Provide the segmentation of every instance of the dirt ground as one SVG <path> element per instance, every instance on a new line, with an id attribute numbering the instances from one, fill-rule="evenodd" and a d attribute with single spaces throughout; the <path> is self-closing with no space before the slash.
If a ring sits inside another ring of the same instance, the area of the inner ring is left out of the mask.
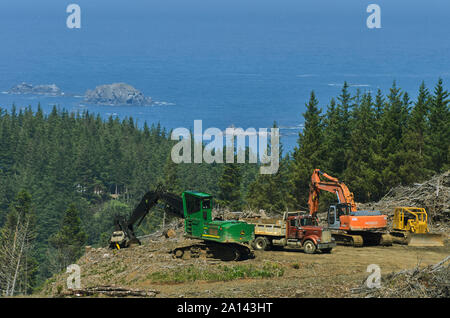
<path id="1" fill-rule="evenodd" d="M 256 252 L 255 259 L 243 262 L 259 263 L 269 261 L 279 263 L 285 270 L 284 275 L 280 277 L 264 279 L 244 279 L 218 283 L 198 282 L 175 285 L 152 285 L 151 287 L 161 291 L 160 297 L 311 297 L 352 297 L 350 289 L 356 287 L 369 276 L 367 265 L 376 264 L 381 268 L 381 274 L 414 267 L 419 261 L 421 265 L 429 265 L 437 263 L 449 255 L 449 248 L 413 248 L 396 245 L 391 247 L 374 247 L 356 248 L 339 246 L 333 250 L 331 254 L 319 254 L 311 255 L 298 251 L 278 251 Z M 140 287 L 146 287 L 144 282 Z"/>
<path id="2" fill-rule="evenodd" d="M 179 240 L 164 239 L 159 241 L 148 242 L 141 246 L 115 251 L 104 248 L 87 250 L 85 255 L 79 261 L 82 287 L 104 285 L 111 285 L 132 288 L 158 290 L 157 297 L 173 298 L 178 297 L 217 297 L 221 298 L 246 297 L 256 298 L 263 297 L 360 297 L 351 290 L 362 284 L 371 273 L 366 270 L 370 264 L 377 264 L 381 270 L 381 276 L 406 269 L 435 264 L 450 255 L 450 247 L 447 241 L 446 247 L 428 247 L 424 248 L 395 245 L 388 247 L 367 247 L 357 248 L 338 245 L 330 254 L 307 254 L 299 250 L 255 251 L 255 258 L 238 262 L 225 262 L 208 259 L 198 259 L 182 260 L 173 258 L 169 250 L 179 244 Z M 155 273 L 161 277 L 193 268 L 213 273 L 223 267 L 249 266 L 253 268 L 262 268 L 268 264 L 282 270 L 282 275 L 269 277 L 240 278 L 227 281 L 216 281 L 199 277 L 186 281 L 178 282 L 170 281 L 166 282 L 155 280 Z M 66 288 L 65 284 L 68 274 L 62 273 L 49 280 L 41 295 L 53 297 Z"/>

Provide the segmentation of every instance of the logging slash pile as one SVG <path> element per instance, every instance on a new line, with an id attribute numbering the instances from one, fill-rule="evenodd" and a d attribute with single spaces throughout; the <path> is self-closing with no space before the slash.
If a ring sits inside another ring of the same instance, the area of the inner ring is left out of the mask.
<path id="1" fill-rule="evenodd" d="M 392 217 L 395 208 L 400 206 L 409 207 L 422 207 L 426 209 L 429 217 L 429 223 L 432 229 L 439 232 L 446 231 L 450 224 L 450 170 L 444 173 L 437 175 L 422 183 L 418 183 L 408 186 L 399 186 L 392 189 L 378 202 L 363 204 L 359 204 L 359 209 L 378 210 Z"/>
<path id="2" fill-rule="evenodd" d="M 382 278 L 380 288 L 373 288 L 369 289 L 364 282 L 359 288 L 355 288 L 352 292 L 361 296 L 370 297 L 387 298 L 446 298 L 450 297 L 450 255 L 437 264 L 421 268 L 419 263 L 415 268 L 408 270 L 403 270 L 399 272 L 389 274 Z"/>

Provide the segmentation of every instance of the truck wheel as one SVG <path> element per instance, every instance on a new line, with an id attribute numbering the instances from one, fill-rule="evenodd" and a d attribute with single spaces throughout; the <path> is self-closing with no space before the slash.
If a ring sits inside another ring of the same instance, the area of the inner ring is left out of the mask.
<path id="1" fill-rule="evenodd" d="M 307 240 L 303 245 L 303 246 L 305 253 L 310 254 L 314 254 L 316 250 L 316 246 L 314 242 L 310 240 Z"/>
<path id="2" fill-rule="evenodd" d="M 269 248 L 269 244 L 268 240 L 264 237 L 258 237 L 254 240 L 253 245 L 255 250 L 268 250 Z"/>

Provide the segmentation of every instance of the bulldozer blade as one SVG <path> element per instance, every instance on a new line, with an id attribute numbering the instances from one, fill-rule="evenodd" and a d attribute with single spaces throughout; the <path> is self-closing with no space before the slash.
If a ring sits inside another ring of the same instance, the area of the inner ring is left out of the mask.
<path id="1" fill-rule="evenodd" d="M 407 241 L 408 242 L 408 246 L 419 246 L 417 247 L 424 246 L 444 246 L 444 238 L 442 234 L 432 234 L 429 233 L 425 234 L 410 234 Z"/>

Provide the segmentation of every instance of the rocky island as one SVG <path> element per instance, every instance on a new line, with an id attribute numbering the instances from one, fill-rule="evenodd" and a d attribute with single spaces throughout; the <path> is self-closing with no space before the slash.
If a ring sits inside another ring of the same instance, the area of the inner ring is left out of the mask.
<path id="1" fill-rule="evenodd" d="M 43 85 L 38 85 L 34 86 L 30 84 L 24 82 L 20 84 L 13 87 L 6 93 L 11 94 L 32 94 L 41 95 L 56 96 L 60 96 L 64 95 L 64 94 L 59 87 L 58 88 L 55 84 Z"/>
<path id="2" fill-rule="evenodd" d="M 138 90 L 131 86 L 125 83 L 113 83 L 113 84 L 97 86 L 94 90 L 88 90 L 85 94 L 85 98 L 84 102 L 92 104 L 103 105 L 122 105 L 143 106 L 147 106 L 152 105 L 153 102 L 151 97 L 147 97 L 142 93 Z"/>

